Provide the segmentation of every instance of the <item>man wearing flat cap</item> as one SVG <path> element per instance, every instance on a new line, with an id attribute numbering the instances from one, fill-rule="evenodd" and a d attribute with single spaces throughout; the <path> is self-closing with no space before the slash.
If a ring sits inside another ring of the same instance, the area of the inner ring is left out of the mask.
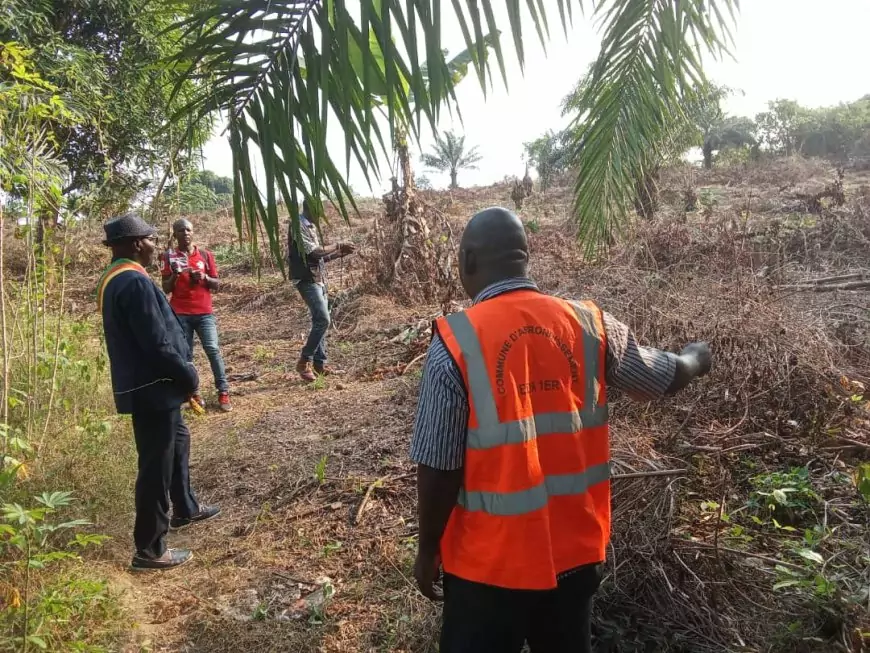
<path id="1" fill-rule="evenodd" d="M 173 568 L 192 558 L 190 550 L 166 548 L 166 534 L 170 527 L 179 528 L 215 517 L 221 511 L 216 507 L 200 506 L 190 486 L 188 464 L 190 435 L 179 408 L 199 385 L 196 370 L 188 360 L 188 346 L 183 329 L 164 295 L 144 269 L 152 263 L 155 247 L 155 230 L 137 215 L 127 214 L 105 222 L 105 244 L 112 250 L 112 262 L 101 277 L 97 290 L 98 307 L 102 315 L 116 408 L 119 413 L 131 415 L 138 456 L 138 472 L 135 494 L 136 515 L 134 529 L 135 553 L 130 567 L 135 570 Z M 170 499 L 173 516 L 169 518 Z"/>

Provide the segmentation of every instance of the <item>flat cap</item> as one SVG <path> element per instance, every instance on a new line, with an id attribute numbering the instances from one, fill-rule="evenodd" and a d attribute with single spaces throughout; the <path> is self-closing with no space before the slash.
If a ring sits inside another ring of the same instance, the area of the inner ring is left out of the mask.
<path id="1" fill-rule="evenodd" d="M 157 231 L 138 215 L 134 213 L 128 213 L 118 217 L 112 218 L 104 224 L 104 229 L 106 236 L 104 244 L 108 245 L 123 240 L 141 238 L 154 235 Z"/>

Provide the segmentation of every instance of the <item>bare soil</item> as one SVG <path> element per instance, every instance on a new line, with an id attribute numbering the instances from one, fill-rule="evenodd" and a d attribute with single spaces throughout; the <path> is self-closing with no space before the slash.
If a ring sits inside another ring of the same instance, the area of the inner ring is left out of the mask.
<path id="1" fill-rule="evenodd" d="M 837 383 L 868 380 L 868 292 L 789 293 L 776 289 L 799 280 L 865 269 L 869 229 L 838 240 L 837 233 L 869 224 L 854 213 L 812 217 L 790 206 L 792 186 L 821 187 L 831 179 L 830 167 L 721 173 L 675 171 L 662 182 L 672 192 L 656 225 L 638 225 L 606 259 L 584 261 L 567 222 L 571 191 L 565 187 L 531 199 L 521 215 L 529 225 L 535 279 L 548 291 L 594 298 L 633 327 L 644 342 L 674 350 L 692 338 L 712 341 L 718 369 L 686 396 L 643 407 L 614 396 L 614 460 L 617 474 L 679 468 L 679 475 L 614 482 L 614 544 L 599 606 L 600 651 L 861 650 L 861 615 L 841 605 L 834 624 L 821 623 L 828 603 L 809 605 L 804 595 L 783 598 L 772 591 L 775 570 L 752 554 L 802 564 L 765 524 L 750 542 L 736 538 L 722 518 L 746 503 L 755 474 L 807 465 L 821 492 L 836 472 L 848 475 L 870 450 L 837 440 L 838 433 L 870 448 L 865 409 L 844 397 L 856 391 Z M 169 535 L 171 545 L 192 547 L 196 559 L 184 568 L 161 574 L 128 574 L 130 520 L 111 526 L 115 541 L 100 564 L 111 573 L 138 623 L 126 650 L 205 652 L 435 652 L 440 610 L 417 593 L 410 573 L 417 533 L 413 468 L 407 457 L 428 325 L 440 307 L 401 304 L 387 294 L 344 294 L 361 284 L 370 250 L 369 224 L 379 204 L 365 201 L 361 219 L 347 227 L 334 218 L 326 233 L 331 240 L 349 239 L 361 246 L 359 258 L 330 266 L 332 293 L 347 300 L 336 309 L 328 340 L 333 363 L 348 373 L 306 386 L 292 372 L 309 325 L 307 310 L 293 287 L 267 266 L 258 280 L 244 263 L 222 269 L 226 287 L 216 298 L 222 348 L 232 383 L 233 413 L 219 413 L 212 392 L 205 417 L 187 416 L 193 434 L 192 479 L 202 502 L 222 507 L 220 519 Z M 861 509 L 853 489 L 837 485 L 824 500 L 840 510 L 838 537 L 855 545 L 839 553 L 868 578 L 866 555 L 861 569 L 860 545 L 867 542 L 867 509 Z M 510 205 L 508 184 L 428 196 L 451 216 L 458 230 L 475 209 L 494 204 Z M 236 239 L 229 217 L 197 218 L 199 241 L 213 248 Z M 680 209 L 681 188 L 686 184 L 710 189 L 719 198 L 707 217 Z M 788 641 L 787 630 L 797 613 L 809 634 Z M 847 176 L 848 196 L 859 197 L 865 178 Z M 197 360 L 206 387 L 209 368 L 198 345 Z M 704 501 L 726 505 L 724 510 L 704 508 Z"/>

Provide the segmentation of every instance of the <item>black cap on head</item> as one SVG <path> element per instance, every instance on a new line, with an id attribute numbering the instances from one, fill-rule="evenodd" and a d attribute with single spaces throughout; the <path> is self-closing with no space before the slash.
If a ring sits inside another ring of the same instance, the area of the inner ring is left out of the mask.
<path id="1" fill-rule="evenodd" d="M 154 235 L 156 230 L 135 213 L 128 213 L 118 217 L 112 218 L 104 224 L 104 230 L 107 238 L 102 242 L 106 245 L 111 245 L 126 240 L 141 238 Z"/>

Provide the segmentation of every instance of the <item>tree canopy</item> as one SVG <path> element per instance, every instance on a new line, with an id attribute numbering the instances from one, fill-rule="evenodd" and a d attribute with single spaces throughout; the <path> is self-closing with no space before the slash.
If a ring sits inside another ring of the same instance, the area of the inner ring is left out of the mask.
<path id="1" fill-rule="evenodd" d="M 181 45 L 178 34 L 169 29 L 177 17 L 177 4 L 162 0 L 34 0 L 27 2 L 0 0 L 0 42 L 14 42 L 31 51 L 32 66 L 42 79 L 56 87 L 78 119 L 70 121 L 53 121 L 50 125 L 57 154 L 66 164 L 67 173 L 63 193 L 92 194 L 94 202 L 105 202 L 120 210 L 143 186 L 147 177 L 170 166 L 183 167 L 178 153 L 198 147 L 210 136 L 211 127 L 209 117 L 199 121 L 187 120 L 168 130 L 171 106 L 180 100 L 171 98 L 174 73 L 164 62 Z M 195 83 L 189 80 L 178 87 L 180 98 L 191 94 Z"/>

